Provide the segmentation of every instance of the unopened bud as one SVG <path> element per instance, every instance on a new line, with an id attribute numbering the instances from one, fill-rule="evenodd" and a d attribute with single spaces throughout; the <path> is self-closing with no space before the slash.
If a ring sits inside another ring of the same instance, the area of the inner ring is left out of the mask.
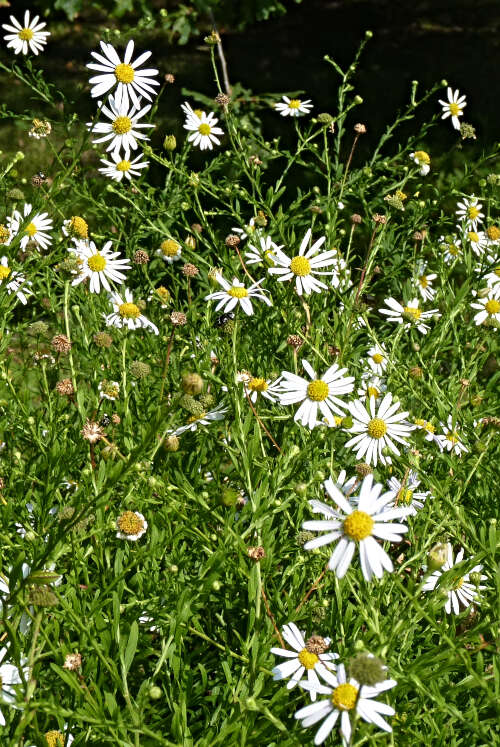
<path id="1" fill-rule="evenodd" d="M 427 565 L 430 572 L 440 569 L 446 563 L 448 556 L 448 546 L 444 543 L 438 543 L 433 546 L 429 552 L 427 559 Z"/>

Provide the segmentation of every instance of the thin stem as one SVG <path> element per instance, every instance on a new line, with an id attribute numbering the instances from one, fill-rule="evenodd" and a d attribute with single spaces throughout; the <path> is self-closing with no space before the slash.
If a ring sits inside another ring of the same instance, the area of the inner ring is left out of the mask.
<path id="1" fill-rule="evenodd" d="M 285 648 L 285 644 L 278 628 L 274 617 L 272 612 L 266 595 L 262 584 L 261 589 L 261 594 L 266 608 L 266 612 L 272 624 L 276 634 L 282 648 Z"/>
<path id="2" fill-rule="evenodd" d="M 281 449 L 274 439 L 273 437 L 264 424 L 260 418 L 248 394 L 245 383 L 244 385 L 245 395 L 247 399 L 251 409 L 257 420 L 260 426 L 265 432 L 279 453 L 283 453 Z"/>
<path id="3" fill-rule="evenodd" d="M 319 584 L 326 573 L 328 569 L 328 562 L 321 573 L 314 582 L 303 598 L 300 602 L 295 611 L 298 613 L 302 607 L 311 595 L 318 587 Z"/>
<path id="4" fill-rule="evenodd" d="M 170 336 L 168 343 L 166 354 L 165 362 L 163 371 L 162 378 L 161 388 L 159 400 L 159 405 L 161 405 L 163 398 L 165 384 L 170 358 L 173 342 L 175 331 L 175 327 L 173 327 Z"/>

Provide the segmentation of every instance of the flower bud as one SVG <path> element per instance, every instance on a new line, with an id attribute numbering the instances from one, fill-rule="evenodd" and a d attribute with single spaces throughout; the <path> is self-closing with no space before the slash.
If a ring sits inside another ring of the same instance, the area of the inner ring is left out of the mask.
<path id="1" fill-rule="evenodd" d="M 160 687 L 156 686 L 152 686 L 149 690 L 149 698 L 152 700 L 157 700 L 161 698 L 163 694 L 163 692 Z"/>
<path id="2" fill-rule="evenodd" d="M 447 560 L 448 554 L 448 549 L 446 543 L 438 543 L 433 546 L 429 552 L 427 559 L 427 563 L 429 571 L 432 572 L 440 569 L 444 565 Z"/>
<path id="3" fill-rule="evenodd" d="M 371 654 L 365 653 L 361 653 L 352 659 L 349 665 L 349 672 L 350 676 L 357 680 L 362 685 L 366 685 L 372 687 L 386 679 L 386 668 L 381 660 L 377 657 Z"/>
<path id="4" fill-rule="evenodd" d="M 201 393 L 203 389 L 204 383 L 203 379 L 199 374 L 195 373 L 188 373 L 183 376 L 181 384 L 183 390 L 185 394 L 192 395 L 197 395 Z"/>
<path id="5" fill-rule="evenodd" d="M 164 149 L 170 152 L 173 152 L 176 148 L 177 144 L 176 141 L 176 137 L 172 134 L 168 134 L 164 139 L 163 145 Z"/>

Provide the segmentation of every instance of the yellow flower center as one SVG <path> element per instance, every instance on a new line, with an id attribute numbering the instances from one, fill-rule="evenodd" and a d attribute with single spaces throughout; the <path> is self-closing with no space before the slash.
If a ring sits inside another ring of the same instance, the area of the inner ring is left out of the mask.
<path id="1" fill-rule="evenodd" d="M 464 577 L 460 577 L 452 586 L 451 589 L 453 590 L 457 590 L 461 588 L 464 582 Z"/>
<path id="2" fill-rule="evenodd" d="M 430 164 L 430 158 L 428 154 L 426 152 L 422 151 L 416 151 L 414 154 L 415 159 L 421 164 L 426 164 L 426 165 Z"/>
<path id="3" fill-rule="evenodd" d="M 373 397 L 377 398 L 381 395 L 379 391 L 376 387 L 372 386 L 368 386 L 366 390 L 366 393 L 368 397 Z"/>
<path id="4" fill-rule="evenodd" d="M 358 693 L 358 689 L 354 686 L 348 683 L 346 683 L 338 686 L 333 692 L 331 696 L 332 702 L 337 709 L 342 710 L 352 710 L 355 706 Z"/>
<path id="5" fill-rule="evenodd" d="M 449 103 L 448 107 L 450 112 L 452 116 L 456 116 L 462 111 L 458 104 L 454 103 Z"/>
<path id="6" fill-rule="evenodd" d="M 423 275 L 419 277 L 419 282 L 422 288 L 427 288 L 429 284 L 429 282 L 427 278 L 427 276 Z"/>
<path id="7" fill-rule="evenodd" d="M 167 239 L 161 243 L 160 248 L 164 256 L 172 257 L 178 254 L 180 247 L 175 241 L 171 239 Z"/>
<path id="8" fill-rule="evenodd" d="M 27 227 L 26 226 L 25 232 L 31 237 L 35 235 L 37 231 L 37 229 L 34 223 L 30 222 Z"/>
<path id="9" fill-rule="evenodd" d="M 121 317 L 128 318 L 136 318 L 140 316 L 140 310 L 138 306 L 133 303 L 128 302 L 120 305 L 118 309 L 118 312 Z"/>
<path id="10" fill-rule="evenodd" d="M 122 83 L 127 84 L 131 83 L 134 79 L 135 73 L 133 68 L 130 64 L 121 63 L 116 66 L 114 73 L 117 81 Z"/>
<path id="11" fill-rule="evenodd" d="M 44 734 L 48 747 L 64 747 L 64 738 L 63 734 L 59 731 L 55 730 L 52 730 Z"/>
<path id="12" fill-rule="evenodd" d="M 305 648 L 300 651 L 298 656 L 300 663 L 308 670 L 313 670 L 319 659 L 318 655 L 310 652 Z"/>
<path id="13" fill-rule="evenodd" d="M 238 299 L 244 298 L 248 296 L 248 292 L 246 288 L 237 286 L 234 286 L 227 291 L 228 295 Z"/>
<path id="14" fill-rule="evenodd" d="M 110 382 L 101 382 L 104 384 L 101 388 L 101 393 L 113 398 L 114 399 L 118 398 L 119 394 L 119 386 Z"/>
<path id="15" fill-rule="evenodd" d="M 289 101 L 288 107 L 291 109 L 299 109 L 301 105 L 301 101 L 297 99 L 293 99 Z"/>
<path id="16" fill-rule="evenodd" d="M 397 494 L 396 499 L 396 504 L 401 503 L 408 505 L 412 504 L 413 496 L 413 491 L 405 488 L 401 487 Z"/>
<path id="17" fill-rule="evenodd" d="M 10 275 L 11 270 L 8 266 L 0 265 L 0 280 L 2 280 L 6 278 Z"/>
<path id="18" fill-rule="evenodd" d="M 22 30 L 18 32 L 18 38 L 24 41 L 29 41 L 33 38 L 34 34 L 33 30 L 32 30 L 28 28 L 23 28 Z"/>
<path id="19" fill-rule="evenodd" d="M 131 511 L 125 511 L 117 520 L 117 526 L 122 533 L 129 535 L 136 535 L 144 526 L 142 519 L 133 512 Z"/>
<path id="20" fill-rule="evenodd" d="M 375 364 L 380 364 L 384 360 L 384 356 L 383 355 L 379 353 L 376 353 L 372 355 L 372 360 L 373 360 Z"/>
<path id="21" fill-rule="evenodd" d="M 488 238 L 494 241 L 500 239 L 500 228 L 494 225 L 487 228 L 486 232 L 488 236 Z"/>
<path id="22" fill-rule="evenodd" d="M 479 209 L 475 206 L 469 206 L 467 209 L 467 215 L 469 219 L 474 220 L 478 217 L 480 213 Z"/>
<path id="23" fill-rule="evenodd" d="M 197 421 L 205 417 L 207 413 L 206 412 L 202 412 L 201 414 L 196 415 L 192 415 L 188 418 L 187 423 L 192 423 Z"/>
<path id="24" fill-rule="evenodd" d="M 132 123 L 131 119 L 127 116 L 119 116 L 112 122 L 112 128 L 115 133 L 121 135 L 126 133 L 130 131 L 132 127 Z"/>
<path id="25" fill-rule="evenodd" d="M 373 418 L 368 424 L 367 431 L 369 436 L 376 439 L 380 439 L 385 435 L 387 431 L 387 427 L 384 421 L 380 418 Z"/>
<path id="26" fill-rule="evenodd" d="M 479 240 L 479 235 L 476 233 L 478 232 L 470 231 L 468 234 L 469 240 L 473 243 L 477 243 Z"/>
<path id="27" fill-rule="evenodd" d="M 310 273 L 311 267 L 310 263 L 308 259 L 302 256 L 296 256 L 291 260 L 290 269 L 296 276 L 302 277 L 306 276 Z"/>
<path id="28" fill-rule="evenodd" d="M 485 305 L 485 309 L 489 315 L 494 315 L 499 313 L 500 311 L 500 302 L 494 299 L 491 299 L 487 301 Z"/>
<path id="29" fill-rule="evenodd" d="M 374 521 L 370 515 L 363 511 L 355 510 L 343 521 L 343 529 L 345 534 L 353 540 L 360 541 L 364 539 L 370 535 L 373 529 Z"/>
<path id="30" fill-rule="evenodd" d="M 208 136 L 211 132 L 211 128 L 209 124 L 204 122 L 199 125 L 198 130 L 200 134 L 204 136 Z"/>
<path id="31" fill-rule="evenodd" d="M 498 277 L 500 277 L 500 266 L 495 268 L 494 267 L 493 273 Z"/>
<path id="32" fill-rule="evenodd" d="M 116 170 L 123 172 L 129 171 L 131 167 L 131 165 L 130 161 L 126 160 L 122 160 L 116 164 Z"/>
<path id="33" fill-rule="evenodd" d="M 199 118 L 201 118 L 203 114 L 203 110 L 197 109 L 194 110 L 195 115 Z"/>
<path id="34" fill-rule="evenodd" d="M 170 298 L 170 294 L 167 288 L 160 286 L 155 291 L 160 298 L 163 302 L 167 302 Z"/>
<path id="35" fill-rule="evenodd" d="M 69 233 L 76 235 L 83 239 L 88 237 L 88 225 L 84 219 L 78 216 L 72 216 L 68 227 L 69 229 Z"/>
<path id="36" fill-rule="evenodd" d="M 88 258 L 87 263 L 89 268 L 94 272 L 100 272 L 105 268 L 106 264 L 106 259 L 99 253 L 97 253 Z"/>
<path id="37" fill-rule="evenodd" d="M 416 307 L 404 307 L 404 313 L 409 315 L 414 319 L 412 320 L 416 321 L 420 318 L 421 314 L 422 313 L 420 309 Z"/>
<path id="38" fill-rule="evenodd" d="M 0 244 L 5 244 L 9 238 L 9 230 L 2 224 L 0 224 Z"/>
<path id="39" fill-rule="evenodd" d="M 458 443 L 459 441 L 458 435 L 456 431 L 448 431 L 446 436 L 447 440 L 454 444 Z"/>
<path id="40" fill-rule="evenodd" d="M 268 384 L 264 378 L 252 378 L 248 384 L 248 388 L 253 391 L 262 392 L 268 390 Z"/>
<path id="41" fill-rule="evenodd" d="M 324 401 L 328 397 L 329 393 L 329 387 L 327 383 L 321 380 L 314 380 L 309 383 L 307 389 L 307 394 L 310 400 L 317 402 Z"/>
<path id="42" fill-rule="evenodd" d="M 420 427 L 431 433 L 435 433 L 435 426 L 433 425 L 429 422 L 424 419 L 415 419 L 415 424 Z"/>
<path id="43" fill-rule="evenodd" d="M 448 252 L 453 256 L 457 256 L 460 252 L 460 248 L 456 245 L 452 244 L 449 244 L 447 248 L 448 248 Z"/>

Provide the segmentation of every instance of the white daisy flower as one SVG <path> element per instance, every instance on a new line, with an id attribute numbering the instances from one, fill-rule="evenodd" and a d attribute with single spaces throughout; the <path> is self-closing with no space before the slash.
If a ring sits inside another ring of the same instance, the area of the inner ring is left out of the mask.
<path id="1" fill-rule="evenodd" d="M 0 261 L 0 287 L 6 280 L 6 288 L 9 295 L 14 293 L 23 305 L 27 305 L 27 296 L 33 295 L 32 291 L 27 287 L 32 285 L 31 281 L 26 281 L 26 278 L 20 273 L 16 271 L 12 272 L 8 264 L 8 258 L 4 255 Z"/>
<path id="2" fill-rule="evenodd" d="M 438 277 L 436 273 L 427 273 L 427 263 L 420 261 L 417 265 L 416 271 L 417 281 L 416 285 L 417 289 L 424 300 L 433 300 L 437 291 L 432 286 L 433 281 Z"/>
<path id="3" fill-rule="evenodd" d="M 323 678 L 329 685 L 314 686 L 314 690 L 317 694 L 329 696 L 328 698 L 320 700 L 299 710 L 295 714 L 295 718 L 301 720 L 302 727 L 306 728 L 321 721 L 323 722 L 315 735 L 314 744 L 319 745 L 325 741 L 340 717 L 340 732 L 344 746 L 351 744 L 352 729 L 351 715 L 358 714 L 366 723 L 372 723 L 387 732 L 391 732 L 392 728 L 382 716 L 392 716 L 396 713 L 392 706 L 374 700 L 381 693 L 392 688 L 398 683 L 394 680 L 388 679 L 381 682 L 372 687 L 365 685 L 361 686 L 354 678 L 347 679 L 344 664 L 339 664 L 335 673 L 327 671 Z M 307 682 L 299 683 L 304 689 L 310 690 L 312 696 L 313 687 Z"/>
<path id="4" fill-rule="evenodd" d="M 419 299 L 415 298 L 408 302 L 408 305 L 404 306 L 390 296 L 389 298 L 385 299 L 385 303 L 389 308 L 385 308 L 379 309 L 379 313 L 387 315 L 388 321 L 403 324 L 405 330 L 415 326 L 422 334 L 426 335 L 430 327 L 423 321 L 436 315 L 441 316 L 436 309 L 425 311 L 419 308 Z"/>
<path id="5" fill-rule="evenodd" d="M 90 278 L 89 289 L 91 293 L 99 293 L 102 286 L 106 291 L 111 292 L 111 288 L 108 281 L 122 285 L 127 275 L 122 271 L 131 269 L 130 263 L 127 258 L 119 259 L 121 253 L 111 251 L 112 241 L 106 242 L 100 251 L 93 241 L 78 241 L 75 246 L 67 250 L 72 253 L 81 261 L 79 275 L 72 281 L 72 287 Z"/>
<path id="6" fill-rule="evenodd" d="M 176 241 L 170 238 L 163 240 L 156 252 L 163 260 L 169 264 L 172 264 L 173 262 L 181 259 L 181 248 L 180 244 Z"/>
<path id="7" fill-rule="evenodd" d="M 406 508 L 408 516 L 416 514 L 423 506 L 428 496 L 432 497 L 429 491 L 417 492 L 416 489 L 420 486 L 421 482 L 418 478 L 416 472 L 412 470 L 403 482 L 394 477 L 390 478 L 387 483 L 390 490 L 396 494 L 393 503 L 389 504 L 389 508 L 396 507 Z"/>
<path id="8" fill-rule="evenodd" d="M 489 270 L 484 279 L 489 287 L 497 285 L 500 281 L 500 259 L 497 259 L 497 257 L 489 254 L 486 258 L 486 262 L 489 266 L 488 270 Z M 474 270 L 478 273 L 484 272 L 484 268 L 480 267 Z"/>
<path id="9" fill-rule="evenodd" d="M 484 231 L 469 230 L 466 234 L 466 238 L 467 238 L 473 251 L 477 256 L 481 256 L 489 243 L 488 237 Z"/>
<path id="10" fill-rule="evenodd" d="M 278 246 L 275 242 L 274 243 L 269 235 L 265 237 L 258 237 L 260 242 L 260 250 L 253 244 L 248 244 L 247 250 L 244 255 L 247 264 L 264 264 L 271 267 L 274 263 L 272 257 L 273 252 L 283 249 L 282 245 Z"/>
<path id="11" fill-rule="evenodd" d="M 436 428 L 432 423 L 424 419 L 416 418 L 418 419 L 414 419 L 414 423 L 417 429 L 419 429 L 425 432 L 425 441 L 434 441 L 434 436 Z"/>
<path id="12" fill-rule="evenodd" d="M 257 225 L 256 225 L 254 216 L 252 217 L 247 224 L 245 224 L 244 228 L 234 227 L 231 228 L 231 231 L 239 236 L 242 241 L 249 237 L 254 235 L 254 234 L 258 235 L 262 233 L 263 229 Z"/>
<path id="13" fill-rule="evenodd" d="M 303 522 L 302 529 L 327 533 L 305 542 L 304 549 L 315 549 L 339 540 L 328 562 L 329 569 L 335 572 L 338 578 L 343 578 L 349 568 L 358 544 L 359 557 L 363 576 L 368 582 L 374 577 L 381 578 L 385 570 L 392 573 L 393 567 L 392 561 L 376 538 L 383 541 L 400 542 L 403 534 L 409 530 L 405 523 L 388 523 L 395 519 L 405 518 L 409 511 L 405 508 L 387 508 L 394 500 L 394 491 L 389 491 L 381 494 L 383 487 L 380 483 L 373 484 L 373 475 L 369 474 L 363 479 L 358 495 L 347 500 L 342 491 L 338 489 L 330 477 L 324 484 L 324 488 L 337 507 L 318 501 L 309 501 L 313 513 L 321 513 L 326 519 Z"/>
<path id="14" fill-rule="evenodd" d="M 453 262 L 462 256 L 461 240 L 455 235 L 451 236 L 441 236 L 439 239 L 439 247 L 443 253 L 443 258 L 446 263 L 449 264 Z"/>
<path id="15" fill-rule="evenodd" d="M 215 136 L 225 134 L 221 128 L 216 126 L 218 120 L 212 111 L 208 115 L 203 111 L 194 111 L 186 101 L 181 107 L 186 115 L 186 120 L 183 127 L 192 133 L 188 137 L 188 141 L 202 150 L 208 149 L 213 150 L 213 144 L 220 145 L 220 140 Z"/>
<path id="16" fill-rule="evenodd" d="M 477 231 L 478 224 L 484 217 L 484 213 L 481 212 L 482 204 L 478 203 L 478 199 L 473 195 L 463 199 L 463 201 L 457 203 L 457 207 L 456 214 L 458 218 L 465 222 L 466 229 L 469 230 Z"/>
<path id="17" fill-rule="evenodd" d="M 247 380 L 241 380 L 252 402 L 255 403 L 259 395 L 273 403 L 278 401 L 282 393 L 281 382 L 281 376 L 272 383 L 271 379 L 267 379 L 249 376 L 251 377 Z"/>
<path id="18" fill-rule="evenodd" d="M 444 573 L 451 570 L 455 566 L 462 562 L 464 554 L 463 548 L 460 549 L 454 561 L 453 550 L 451 544 L 447 543 L 447 559 L 441 569 L 434 571 L 425 582 L 422 588 L 423 592 L 432 591 L 437 587 L 444 589 L 447 595 L 445 606 L 446 613 L 450 614 L 452 610 L 457 616 L 460 612 L 460 606 L 467 608 L 473 604 L 479 604 L 478 591 L 487 588 L 484 586 L 472 584 L 469 577 L 473 573 L 479 574 L 483 567 L 482 565 L 476 565 L 468 572 L 461 577 L 451 582 L 451 586 L 441 578 Z M 486 580 L 486 575 L 479 575 L 479 580 Z"/>
<path id="19" fill-rule="evenodd" d="M 223 309 L 224 313 L 230 312 L 239 304 L 246 315 L 253 315 L 253 311 L 252 298 L 262 301 L 272 307 L 272 301 L 265 295 L 266 291 L 260 288 L 260 284 L 263 282 L 264 278 L 252 284 L 248 289 L 234 276 L 232 284 L 225 280 L 222 275 L 218 273 L 215 277 L 216 281 L 222 286 L 223 290 L 212 293 L 206 296 L 204 300 L 215 300 L 219 301 L 215 311 Z"/>
<path id="20" fill-rule="evenodd" d="M 362 376 L 362 385 L 358 388 L 357 393 L 360 398 L 366 398 L 368 399 L 372 397 L 378 400 L 386 390 L 387 386 L 383 379 L 377 376 L 373 376 L 372 372 L 368 372 Z"/>
<path id="21" fill-rule="evenodd" d="M 14 665 L 7 662 L 8 649 L 3 647 L 0 651 L 0 702 L 16 708 L 16 704 L 17 695 L 15 686 L 23 684 L 27 679 L 29 675 L 29 669 L 26 659 L 22 658 L 20 664 L 21 669 Z M 6 722 L 2 712 L 0 709 L 0 726 L 5 726 Z"/>
<path id="22" fill-rule="evenodd" d="M 298 684 L 305 672 L 307 673 L 308 682 L 319 686 L 318 673 L 322 674 L 328 669 L 336 670 L 333 661 L 340 657 L 335 653 L 325 653 L 331 642 L 330 638 L 323 638 L 319 636 L 313 636 L 306 641 L 303 634 L 294 623 L 289 623 L 282 628 L 282 634 L 285 641 L 292 647 L 293 651 L 276 647 L 271 648 L 271 653 L 277 656 L 285 657 L 286 661 L 274 667 L 272 671 L 274 681 L 290 678 L 287 684 L 287 689 L 292 689 Z M 311 690 L 311 700 L 316 700 L 316 693 Z"/>
<path id="23" fill-rule="evenodd" d="M 452 124 L 455 129 L 460 130 L 460 122 L 459 117 L 463 116 L 463 110 L 466 106 L 466 98 L 463 94 L 461 97 L 458 90 L 452 91 L 451 87 L 447 87 L 447 101 L 439 100 L 439 103 L 442 105 L 443 111 L 441 119 L 445 119 L 451 117 Z"/>
<path id="24" fill-rule="evenodd" d="M 142 315 L 141 311 L 137 305 L 133 303 L 133 295 L 129 289 L 125 287 L 123 296 L 115 292 L 110 292 L 109 299 L 113 306 L 113 313 L 107 315 L 103 315 L 107 326 L 114 326 L 120 328 L 126 327 L 131 330 L 142 328 L 150 328 L 156 336 L 160 333 L 155 324 Z"/>
<path id="25" fill-rule="evenodd" d="M 319 378 L 308 361 L 303 359 L 302 366 L 310 377 L 311 381 L 290 372 L 284 371 L 282 373 L 280 404 L 285 406 L 302 402 L 295 415 L 294 420 L 311 429 L 320 424 L 317 419 L 319 410 L 327 424 L 334 425 L 334 415 L 344 416 L 348 404 L 338 397 L 353 392 L 354 384 L 354 377 L 346 377 L 347 368 L 340 369 L 338 364 L 334 364 Z"/>
<path id="26" fill-rule="evenodd" d="M 149 161 L 142 161 L 142 154 L 131 160 L 129 151 L 125 151 L 123 158 L 118 151 L 110 154 L 112 161 L 102 158 L 100 160 L 104 167 L 98 169 L 103 175 L 121 183 L 123 177 L 131 181 L 132 177 L 136 177 L 141 175 L 141 169 L 149 167 Z"/>
<path id="27" fill-rule="evenodd" d="M 103 135 L 91 142 L 95 144 L 110 141 L 106 151 L 118 152 L 121 147 L 126 151 L 135 150 L 139 147 L 137 140 L 150 140 L 140 129 L 155 127 L 151 124 L 140 124 L 139 120 L 151 110 L 151 104 L 141 108 L 141 98 L 138 104 L 134 104 L 129 109 L 129 103 L 122 100 L 116 100 L 111 94 L 108 99 L 109 107 L 98 101 L 102 114 L 108 118 L 110 122 L 99 122 L 94 125 L 90 122 L 86 124 L 90 132 Z"/>
<path id="28" fill-rule="evenodd" d="M 120 395 L 120 386 L 119 382 L 106 380 L 104 380 L 99 383 L 98 388 L 99 393 L 102 398 L 112 401 L 116 401 Z"/>
<path id="29" fill-rule="evenodd" d="M 289 97 L 283 95 L 282 97 L 283 101 L 274 104 L 274 109 L 279 112 L 282 116 L 299 117 L 310 113 L 313 107 L 311 100 L 290 99 Z"/>
<path id="30" fill-rule="evenodd" d="M 500 326 L 500 285 L 496 284 L 495 286 L 486 288 L 481 293 L 476 296 L 476 302 L 470 304 L 471 308 L 479 310 L 474 317 L 475 324 L 480 325 L 486 323 L 496 326 L 498 330 Z"/>
<path id="31" fill-rule="evenodd" d="M 37 55 L 47 43 L 47 38 L 51 32 L 41 30 L 46 26 L 46 22 L 38 23 L 39 17 L 37 14 L 30 22 L 30 13 L 27 9 L 24 16 L 24 26 L 12 16 L 9 17 L 12 25 L 6 24 L 2 24 L 2 28 L 9 32 L 4 36 L 4 40 L 8 42 L 7 47 L 12 48 L 16 54 L 21 53 L 25 55 L 30 51 Z"/>
<path id="32" fill-rule="evenodd" d="M 427 152 L 423 151 L 417 151 L 409 154 L 410 159 L 420 167 L 420 174 L 424 176 L 428 174 L 430 170 L 430 158 Z"/>
<path id="33" fill-rule="evenodd" d="M 130 98 L 138 108 L 140 95 L 151 102 L 151 94 L 155 95 L 157 92 L 154 87 L 161 84 L 153 79 L 159 72 L 155 69 L 140 69 L 140 66 L 152 55 L 149 51 L 142 53 L 136 60 L 132 62 L 134 43 L 131 39 L 127 45 L 122 63 L 113 46 L 101 40 L 100 44 L 103 54 L 91 51 L 91 55 L 98 61 L 87 64 L 88 68 L 101 73 L 89 80 L 91 87 L 91 97 L 98 98 L 107 93 L 117 85 L 114 95 L 115 101 L 122 101 L 124 106 L 128 107 Z"/>
<path id="34" fill-rule="evenodd" d="M 220 403 L 217 407 L 210 411 L 197 416 L 193 415 L 188 419 L 188 424 L 180 427 L 171 433 L 177 436 L 188 430 L 193 432 L 197 430 L 200 425 L 208 425 L 213 422 L 223 420 L 225 415 L 229 409 Z"/>
<path id="35" fill-rule="evenodd" d="M 148 526 L 148 523 L 143 515 L 139 512 L 127 510 L 120 515 L 116 521 L 116 526 L 117 530 L 116 537 L 120 539 L 124 539 L 130 541 L 136 541 L 141 538 L 146 531 Z"/>
<path id="36" fill-rule="evenodd" d="M 275 266 L 268 268 L 268 273 L 278 275 L 278 281 L 288 281 L 295 277 L 296 290 L 299 295 L 308 295 L 312 292 L 319 292 L 323 289 L 327 289 L 327 285 L 316 279 L 315 275 L 332 275 L 335 270 L 320 271 L 320 269 L 336 263 L 336 249 L 317 254 L 319 250 L 325 241 L 326 237 L 321 237 L 308 249 L 311 236 L 311 229 L 308 229 L 301 243 L 298 255 L 290 258 L 278 248 L 271 256 Z"/>
<path id="37" fill-rule="evenodd" d="M 366 404 L 361 400 L 357 400 L 349 404 L 349 410 L 353 420 L 353 425 L 348 432 L 357 434 L 345 444 L 345 448 L 356 450 L 356 460 L 364 459 L 366 463 L 376 466 L 378 461 L 385 465 L 391 463 L 391 457 L 382 455 L 383 449 L 387 448 L 399 457 L 400 453 L 394 442 L 394 440 L 408 447 L 406 439 L 415 427 L 405 420 L 409 412 L 397 412 L 400 406 L 399 402 L 393 403 L 393 395 L 387 392 L 379 406 L 372 396 Z"/>
<path id="38" fill-rule="evenodd" d="M 438 445 L 441 452 L 445 450 L 449 452 L 452 452 L 459 456 L 463 453 L 468 452 L 468 448 L 461 442 L 458 429 L 456 423 L 454 423 L 452 415 L 449 415 L 446 424 L 442 422 L 440 424 L 444 432 L 442 434 L 434 435 L 434 440 Z"/>
<path id="39" fill-rule="evenodd" d="M 376 375 L 381 376 L 386 370 L 388 361 L 386 349 L 384 344 L 380 345 L 376 344 L 369 349 L 367 355 L 367 362 L 371 369 Z"/>
<path id="40" fill-rule="evenodd" d="M 21 227 L 29 217 L 29 222 L 22 230 L 23 235 L 20 242 L 20 248 L 24 250 L 29 242 L 34 242 L 39 247 L 46 250 L 51 244 L 51 238 L 48 232 L 52 230 L 52 225 L 53 221 L 49 218 L 47 213 L 42 213 L 31 216 L 32 205 L 28 203 L 24 203 L 23 214 L 18 210 L 14 210 L 12 217 L 7 217 L 7 227 L 10 233 L 9 243 L 18 235 Z"/>
<path id="41" fill-rule="evenodd" d="M 61 229 L 64 236 L 77 239 L 78 240 L 87 240 L 88 238 L 89 231 L 87 222 L 80 216 L 73 216 L 69 219 L 64 220 Z"/>

